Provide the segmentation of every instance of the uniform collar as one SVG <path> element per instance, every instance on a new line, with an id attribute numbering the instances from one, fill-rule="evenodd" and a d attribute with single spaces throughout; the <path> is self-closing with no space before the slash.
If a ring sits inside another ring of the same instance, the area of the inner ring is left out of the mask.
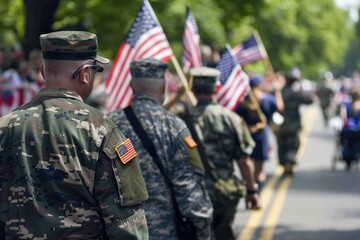
<path id="1" fill-rule="evenodd" d="M 79 94 L 75 92 L 65 88 L 57 87 L 46 87 L 42 89 L 41 89 L 37 95 L 37 97 L 42 97 L 61 98 L 71 98 L 76 99 L 82 102 L 83 102 L 83 100 Z"/>
<path id="2" fill-rule="evenodd" d="M 137 94 L 139 95 L 135 95 L 133 101 L 140 101 L 145 100 L 153 102 L 160 105 L 160 102 L 158 100 L 151 96 L 146 94 Z"/>
<path id="3" fill-rule="evenodd" d="M 214 100 L 210 99 L 208 100 L 200 100 L 198 101 L 197 106 L 204 106 L 212 104 L 216 104 Z"/>

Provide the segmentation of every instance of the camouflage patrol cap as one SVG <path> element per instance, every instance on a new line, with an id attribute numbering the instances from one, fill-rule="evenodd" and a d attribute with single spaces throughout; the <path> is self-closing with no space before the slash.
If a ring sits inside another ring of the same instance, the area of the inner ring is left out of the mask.
<path id="1" fill-rule="evenodd" d="M 196 92 L 207 93 L 214 93 L 216 89 L 216 84 L 220 75 L 220 71 L 214 68 L 204 67 L 197 67 L 199 68 L 194 68 L 190 69 L 189 73 L 192 77 L 192 90 Z"/>
<path id="2" fill-rule="evenodd" d="M 40 35 L 40 41 L 42 49 L 42 54 L 44 59 L 71 60 L 80 60 L 93 59 L 98 62 L 104 64 L 109 63 L 109 59 L 102 57 L 97 55 L 97 38 L 95 34 L 89 32 L 81 31 L 58 31 Z"/>
<path id="3" fill-rule="evenodd" d="M 130 68 L 131 76 L 134 78 L 154 78 L 163 79 L 167 68 L 167 64 L 159 60 L 152 58 L 147 58 L 135 61 L 134 61 L 130 63 Z"/>

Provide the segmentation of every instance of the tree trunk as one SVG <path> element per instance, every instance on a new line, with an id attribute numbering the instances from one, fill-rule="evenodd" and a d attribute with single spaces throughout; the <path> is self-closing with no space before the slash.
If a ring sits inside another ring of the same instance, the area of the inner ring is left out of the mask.
<path id="1" fill-rule="evenodd" d="M 41 49 L 39 38 L 40 34 L 47 33 L 52 31 L 53 18 L 61 0 L 24 0 L 24 4 L 26 13 L 25 39 L 24 46 L 25 56 L 27 57 L 32 49 Z"/>

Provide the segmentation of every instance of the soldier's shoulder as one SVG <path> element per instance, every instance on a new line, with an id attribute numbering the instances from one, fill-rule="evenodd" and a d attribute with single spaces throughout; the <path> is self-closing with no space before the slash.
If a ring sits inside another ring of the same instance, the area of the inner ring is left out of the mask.
<path id="1" fill-rule="evenodd" d="M 169 111 L 165 110 L 165 113 L 172 124 L 171 124 L 174 129 L 179 133 L 188 127 L 186 125 L 184 120 L 181 118 L 177 116 L 173 113 Z"/>
<path id="2" fill-rule="evenodd" d="M 41 115 L 37 114 L 40 113 L 42 109 L 39 106 L 26 104 L 14 109 L 3 116 L 0 119 L 1 126 L 4 126 L 5 123 L 9 125 L 10 121 L 15 121 L 19 123 L 25 119 L 33 118 L 37 118 Z"/>
<path id="3" fill-rule="evenodd" d="M 102 126 L 108 129 L 112 129 L 116 127 L 116 125 L 111 119 L 109 116 L 97 109 L 85 103 L 81 103 L 79 104 L 78 105 L 78 111 L 82 112 L 80 111 L 86 112 L 86 113 L 88 116 L 88 121 L 96 127 L 101 126 Z"/>
<path id="4" fill-rule="evenodd" d="M 227 108 L 225 108 L 219 104 L 215 103 L 217 104 L 210 104 L 206 106 L 205 111 L 208 112 L 221 112 L 225 110 Z"/>
<path id="5" fill-rule="evenodd" d="M 161 106 L 157 106 L 152 110 L 150 112 L 151 115 L 152 113 L 155 118 L 154 117 L 154 121 L 160 121 L 158 122 L 154 122 L 154 124 L 159 124 L 163 126 L 165 131 L 167 128 L 166 132 L 171 133 L 172 133 L 177 136 L 182 131 L 187 127 L 184 121 L 173 113 L 165 109 Z"/>
<path id="6" fill-rule="evenodd" d="M 206 113 L 207 112 L 211 114 L 222 116 L 226 116 L 234 118 L 238 118 L 239 116 L 235 113 L 229 109 L 225 107 L 218 104 L 211 104 L 213 105 L 209 105 L 206 109 Z"/>
<path id="7" fill-rule="evenodd" d="M 9 124 L 14 115 L 14 112 L 10 112 L 6 114 L 0 118 L 0 129 L 8 128 L 9 126 Z"/>
<path id="8" fill-rule="evenodd" d="M 107 114 L 108 119 L 109 118 L 117 124 L 120 122 L 124 121 L 125 116 L 124 109 L 120 108 L 122 109 L 118 109 L 111 112 Z"/>

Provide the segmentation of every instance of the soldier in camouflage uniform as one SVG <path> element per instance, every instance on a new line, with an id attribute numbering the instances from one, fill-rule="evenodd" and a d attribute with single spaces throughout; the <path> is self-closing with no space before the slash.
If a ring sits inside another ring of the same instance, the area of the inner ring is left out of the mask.
<path id="1" fill-rule="evenodd" d="M 260 208 L 259 198 L 253 174 L 253 168 L 250 156 L 255 145 L 248 129 L 241 118 L 235 113 L 228 109 L 221 106 L 215 102 L 215 93 L 216 81 L 221 73 L 216 69 L 204 67 L 190 69 L 190 74 L 193 80 L 192 89 L 198 101 L 197 105 L 190 112 L 190 118 L 200 129 L 201 136 L 198 135 L 203 147 L 206 158 L 209 163 L 208 165 L 213 166 L 212 171 L 216 171 L 216 175 L 222 179 L 227 179 L 234 174 L 233 162 L 235 161 L 239 167 L 243 178 L 246 182 L 247 194 L 245 198 L 246 205 L 254 209 Z M 214 180 L 209 172 L 206 172 L 206 185 L 214 208 L 213 223 L 216 239 L 220 240 L 235 239 L 231 226 L 235 216 L 237 203 L 231 206 L 220 201 L 215 190 L 214 184 Z"/>
<path id="2" fill-rule="evenodd" d="M 163 108 L 161 104 L 164 99 L 165 80 L 164 75 L 167 68 L 167 64 L 155 59 L 149 58 L 132 62 L 130 68 L 132 78 L 131 86 L 135 95 L 131 106 L 141 126 L 154 146 L 161 171 L 153 158 L 143 146 L 139 138 L 134 132 L 122 108 L 109 115 L 114 121 L 132 141 L 140 157 L 140 164 L 145 180 L 150 199 L 146 203 L 145 209 L 150 239 L 169 240 L 178 239 L 176 225 L 174 218 L 176 205 L 178 205 L 181 215 L 190 220 L 195 226 L 198 239 L 209 239 L 212 214 L 212 205 L 205 189 L 203 167 L 196 144 L 192 138 L 188 129 L 182 120 Z"/>
<path id="3" fill-rule="evenodd" d="M 97 40 L 96 35 L 86 32 L 63 31 L 40 35 L 43 57 L 42 74 L 46 80 L 47 85 L 33 100 L 9 113 L 0 119 L 0 216 L 0 238 L 11 239 L 149 239 L 144 209 L 144 201 L 148 198 L 145 183 L 141 173 L 135 151 L 131 151 L 132 147 L 131 143 L 113 122 L 101 113 L 83 102 L 90 92 L 97 72 L 101 72 L 102 67 L 96 64 L 105 64 L 110 61 L 97 55 Z M 129 151 L 119 153 L 118 149 L 122 148 L 125 144 Z"/>
<path id="4" fill-rule="evenodd" d="M 286 75 L 286 84 L 282 90 L 282 94 L 284 103 L 284 109 L 282 112 L 283 118 L 284 116 L 284 121 L 277 132 L 276 136 L 278 144 L 278 154 L 279 162 L 284 168 L 284 175 L 293 175 L 293 168 L 296 163 L 297 159 L 295 159 L 300 143 L 299 134 L 301 129 L 301 125 L 300 106 L 303 104 L 308 105 L 313 103 L 313 99 L 311 95 L 305 93 L 300 91 L 293 91 L 293 85 L 298 79 L 290 75 Z"/>

